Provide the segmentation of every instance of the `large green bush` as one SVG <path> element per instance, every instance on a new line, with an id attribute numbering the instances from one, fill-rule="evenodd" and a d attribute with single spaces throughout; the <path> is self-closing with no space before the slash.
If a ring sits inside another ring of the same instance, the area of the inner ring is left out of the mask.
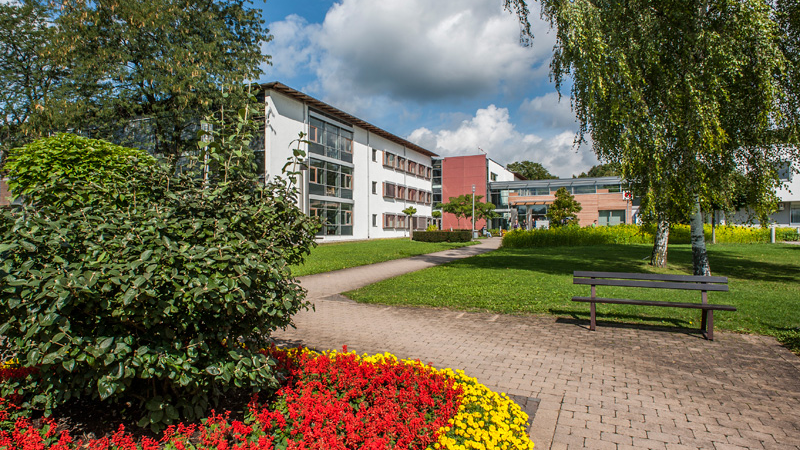
<path id="1" fill-rule="evenodd" d="M 109 186 L 124 184 L 136 169 L 137 165 L 151 166 L 156 161 L 146 152 L 139 149 L 122 147 L 105 141 L 86 138 L 66 133 L 37 140 L 25 146 L 10 150 L 4 168 L 5 173 L 9 176 L 8 185 L 11 192 L 15 197 L 25 196 L 27 204 L 59 204 L 68 203 L 68 208 L 73 202 L 88 203 L 93 201 L 92 196 L 104 191 L 82 189 L 85 185 L 94 183 Z"/>
<path id="2" fill-rule="evenodd" d="M 472 232 L 469 230 L 458 230 L 456 231 L 415 231 L 412 238 L 414 241 L 427 242 L 470 242 L 472 239 Z"/>
<path id="3" fill-rule="evenodd" d="M 217 172 L 208 176 L 187 168 L 177 175 L 168 166 L 139 167 L 129 174 L 129 181 L 112 187 L 92 184 L 75 186 L 77 195 L 103 199 L 115 195 L 114 205 L 99 201 L 67 209 L 48 205 L 1 213 L 0 331 L 22 364 L 39 367 L 38 376 L 5 384 L 1 396 L 19 390 L 29 407 L 49 410 L 76 397 L 97 398 L 112 402 L 125 401 L 141 406 L 141 425 L 159 428 L 176 420 L 198 419 L 229 387 L 243 387 L 255 391 L 277 386 L 270 360 L 257 351 L 266 345 L 270 332 L 290 324 L 292 315 L 305 306 L 304 291 L 291 276 L 289 266 L 299 264 L 312 246 L 319 224 L 296 208 L 297 192 L 291 180 L 275 176 L 267 187 L 256 181 L 251 170 L 252 154 L 247 148 L 247 135 L 216 136 L 212 147 Z"/>

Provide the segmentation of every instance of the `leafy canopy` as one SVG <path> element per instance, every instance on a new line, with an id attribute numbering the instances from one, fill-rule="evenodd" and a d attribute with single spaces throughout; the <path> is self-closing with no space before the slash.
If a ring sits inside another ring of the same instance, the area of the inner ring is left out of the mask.
<path id="1" fill-rule="evenodd" d="M 576 201 L 574 197 L 565 187 L 561 187 L 556 192 L 553 204 L 548 207 L 547 213 L 547 217 L 550 222 L 550 226 L 556 228 L 563 226 L 578 225 L 577 213 L 583 209 L 580 203 Z"/>
<path id="2" fill-rule="evenodd" d="M 518 173 L 529 180 L 555 179 L 559 178 L 553 175 L 540 163 L 528 161 L 523 161 L 519 162 L 513 162 L 507 165 L 507 170 Z"/>
<path id="3" fill-rule="evenodd" d="M 73 207 L 73 201 L 86 205 L 95 198 L 89 194 L 102 192 L 80 189 L 92 183 L 110 187 L 125 184 L 136 171 L 136 165 L 151 165 L 155 163 L 155 159 L 143 150 L 118 146 L 105 141 L 90 139 L 66 133 L 62 133 L 55 136 L 41 139 L 10 151 L 4 169 L 8 179 L 9 191 L 16 197 L 25 197 L 29 204 Z"/>

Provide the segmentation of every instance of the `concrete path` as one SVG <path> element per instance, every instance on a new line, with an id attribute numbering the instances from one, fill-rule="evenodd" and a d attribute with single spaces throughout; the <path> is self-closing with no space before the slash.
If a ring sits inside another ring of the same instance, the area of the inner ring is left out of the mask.
<path id="1" fill-rule="evenodd" d="M 714 342 L 707 342 L 692 330 L 600 323 L 596 332 L 589 332 L 587 321 L 555 318 L 550 316 L 517 316 L 461 312 L 438 309 L 356 304 L 337 293 L 410 271 L 497 248 L 500 238 L 483 241 L 479 246 L 301 278 L 316 309 L 295 315 L 296 329 L 275 333 L 277 341 L 320 349 L 340 349 L 344 345 L 360 353 L 390 352 L 401 358 L 417 359 L 436 366 L 461 369 L 493 389 L 524 399 L 539 399 L 530 433 L 537 449 L 800 449 L 800 359 L 771 338 L 716 331 Z"/>

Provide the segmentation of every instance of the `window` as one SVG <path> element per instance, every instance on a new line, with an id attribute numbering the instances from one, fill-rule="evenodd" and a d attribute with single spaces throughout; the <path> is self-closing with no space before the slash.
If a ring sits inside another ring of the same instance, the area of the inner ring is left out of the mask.
<path id="1" fill-rule="evenodd" d="M 396 193 L 396 187 L 394 184 L 388 183 L 384 183 L 383 188 L 383 196 L 386 197 L 394 198 Z"/>
<path id="2" fill-rule="evenodd" d="M 323 226 L 317 235 L 337 236 L 342 235 L 349 236 L 353 234 L 352 219 L 353 204 L 315 200 L 311 200 L 310 207 L 310 215 L 318 218 L 322 221 Z"/>
<path id="3" fill-rule="evenodd" d="M 383 164 L 384 166 L 393 167 L 395 166 L 395 155 L 391 153 L 385 152 L 384 153 Z"/>
<path id="4" fill-rule="evenodd" d="M 592 194 L 596 193 L 596 185 L 588 185 L 586 186 L 574 186 L 573 189 L 573 194 L 586 194 L 590 193 Z"/>
<path id="5" fill-rule="evenodd" d="M 598 186 L 598 189 L 607 189 L 608 194 L 609 193 L 618 193 L 622 192 L 621 185 L 619 184 L 605 184 L 607 185 L 602 185 Z"/>
<path id="6" fill-rule="evenodd" d="M 373 181 L 372 184 L 372 194 L 377 194 L 377 182 Z"/>
<path id="7" fill-rule="evenodd" d="M 310 158 L 309 171 L 309 194 L 352 199 L 353 197 L 353 183 L 352 176 L 353 170 L 351 167 Z"/>
<path id="8" fill-rule="evenodd" d="M 625 210 L 599 210 L 598 225 L 600 226 L 611 226 L 625 223 Z"/>
<path id="9" fill-rule="evenodd" d="M 377 227 L 377 214 L 373 214 L 372 217 L 372 227 Z"/>
<path id="10" fill-rule="evenodd" d="M 498 175 L 495 173 L 491 172 L 490 175 L 490 181 L 497 181 Z"/>
<path id="11" fill-rule="evenodd" d="M 423 177 L 425 176 L 425 166 L 421 165 L 419 165 L 416 173 L 418 176 Z"/>
<path id="12" fill-rule="evenodd" d="M 406 188 L 403 186 L 397 186 L 396 194 L 396 198 L 399 199 L 405 199 L 406 197 Z"/>
<path id="13" fill-rule="evenodd" d="M 314 117 L 309 117 L 309 135 L 308 137 L 310 153 L 318 154 L 350 163 L 352 162 L 353 140 L 353 134 L 352 132 Z"/>
<path id="14" fill-rule="evenodd" d="M 406 165 L 406 159 L 402 157 L 397 157 L 396 160 L 396 167 L 394 167 L 398 170 L 405 171 Z"/>
<path id="15" fill-rule="evenodd" d="M 408 200 L 412 202 L 417 202 L 417 191 L 418 190 L 409 188 L 408 191 Z"/>
<path id="16" fill-rule="evenodd" d="M 427 179 L 431 179 L 432 177 L 432 168 L 428 167 L 426 167 L 426 177 Z"/>
<path id="17" fill-rule="evenodd" d="M 408 164 L 408 172 L 414 174 L 416 174 L 417 168 L 417 163 L 415 162 L 409 161 Z"/>
<path id="18" fill-rule="evenodd" d="M 396 216 L 392 214 L 384 214 L 384 228 L 394 228 L 395 226 L 395 220 Z"/>
<path id="19" fill-rule="evenodd" d="M 377 149 L 372 149 L 372 160 L 373 162 L 377 162 Z"/>
<path id="20" fill-rule="evenodd" d="M 790 222 L 793 224 L 800 224 L 800 205 L 793 205 L 790 210 Z"/>

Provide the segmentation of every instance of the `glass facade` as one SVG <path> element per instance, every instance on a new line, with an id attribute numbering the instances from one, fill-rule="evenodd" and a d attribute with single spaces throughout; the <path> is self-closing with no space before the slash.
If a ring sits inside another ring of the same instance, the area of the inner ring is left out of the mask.
<path id="1" fill-rule="evenodd" d="M 349 236 L 353 235 L 353 227 L 352 223 L 353 213 L 353 204 L 316 200 L 310 200 L 310 208 L 309 215 L 313 217 L 317 217 L 323 225 L 322 229 L 316 234 L 319 236 L 334 236 L 345 235 Z"/>
<path id="2" fill-rule="evenodd" d="M 615 225 L 624 224 L 625 222 L 626 210 L 598 210 L 598 226 L 611 226 Z"/>
<path id="3" fill-rule="evenodd" d="M 353 199 L 353 168 L 343 165 L 310 158 L 309 171 L 309 193 L 313 195 Z"/>
<path id="4" fill-rule="evenodd" d="M 791 224 L 800 224 L 800 205 L 796 205 L 798 206 L 792 206 L 790 212 L 790 220 Z"/>
<path id="5" fill-rule="evenodd" d="M 309 117 L 309 152 L 350 163 L 353 161 L 353 133 L 347 130 L 323 121 L 314 117 Z"/>

